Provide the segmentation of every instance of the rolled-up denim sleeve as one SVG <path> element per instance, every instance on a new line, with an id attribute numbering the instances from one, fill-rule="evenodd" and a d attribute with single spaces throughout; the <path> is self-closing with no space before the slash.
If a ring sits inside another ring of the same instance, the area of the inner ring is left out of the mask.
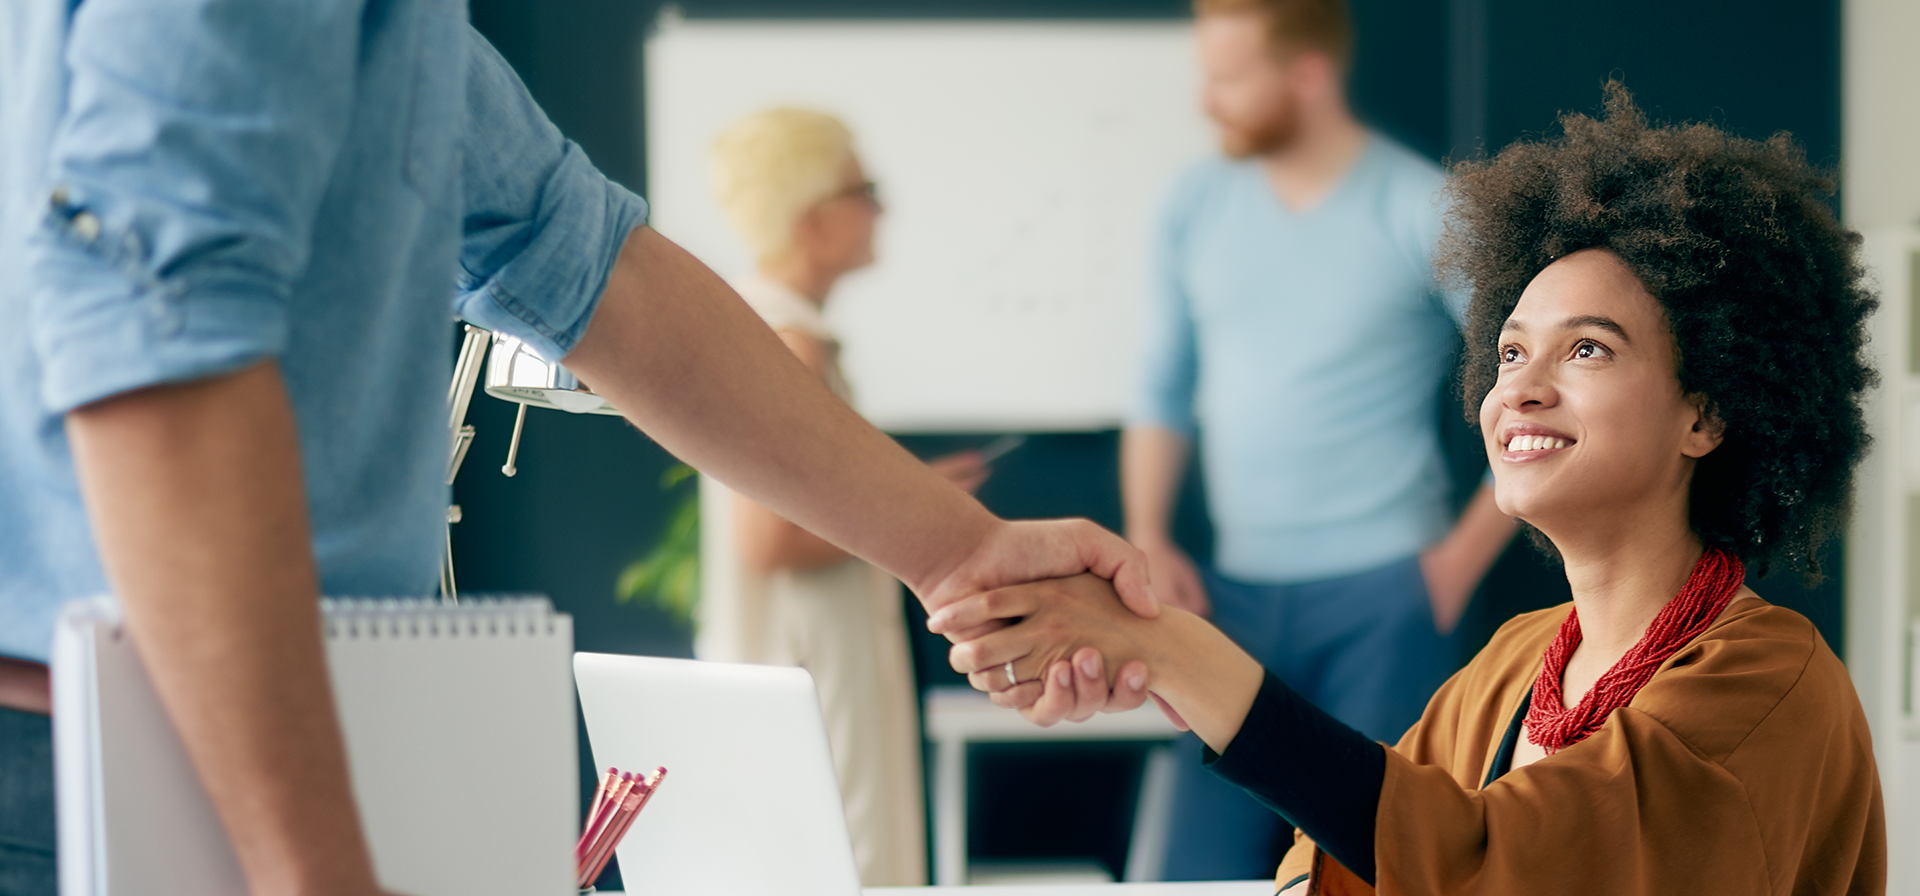
<path id="1" fill-rule="evenodd" d="M 1157 223 L 1154 239 L 1151 280 L 1142 336 L 1142 353 L 1139 362 L 1134 400 L 1127 424 L 1157 426 L 1190 436 L 1196 425 L 1193 406 L 1198 370 L 1195 329 L 1180 263 L 1180 246 L 1183 236 L 1185 216 L 1181 210 L 1189 176 L 1174 190 Z"/>
<path id="2" fill-rule="evenodd" d="M 254 3 L 243 0 L 89 0 L 75 9 L 65 50 L 65 105 L 48 149 L 46 180 L 25 253 L 33 347 L 42 361 L 41 400 L 59 413 L 137 387 L 214 375 L 283 352 L 289 338 L 288 297 L 309 259 L 315 217 L 351 117 L 362 8 L 359 2 Z"/>
<path id="3" fill-rule="evenodd" d="M 558 360 L 570 352 L 587 327 L 627 235 L 646 221 L 646 202 L 601 174 L 576 144 L 564 138 L 529 95 L 520 79 L 485 39 L 470 29 L 467 130 L 463 146 L 463 184 L 465 211 L 457 304 L 460 315 L 476 325 L 520 337 L 547 359 Z"/>

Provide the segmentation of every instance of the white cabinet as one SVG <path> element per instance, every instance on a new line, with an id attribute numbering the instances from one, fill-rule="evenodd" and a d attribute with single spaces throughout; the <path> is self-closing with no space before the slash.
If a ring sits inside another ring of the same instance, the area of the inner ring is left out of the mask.
<path id="1" fill-rule="evenodd" d="M 1872 321 L 1870 350 L 1881 375 L 1880 387 L 1870 395 L 1867 416 L 1876 441 L 1859 474 L 1855 515 L 1848 535 L 1846 660 L 1872 727 L 1887 808 L 1890 855 L 1890 893 L 1920 893 L 1920 807 L 1920 722 L 1917 718 L 1916 694 L 1920 694 L 1920 662 L 1915 661 L 1916 642 L 1920 642 L 1920 230 L 1906 228 L 1868 233 L 1863 255 L 1879 286 L 1882 307 Z"/>

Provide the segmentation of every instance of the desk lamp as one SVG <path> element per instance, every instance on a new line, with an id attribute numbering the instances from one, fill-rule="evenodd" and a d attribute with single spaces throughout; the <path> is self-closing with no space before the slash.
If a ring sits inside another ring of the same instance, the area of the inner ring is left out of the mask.
<path id="1" fill-rule="evenodd" d="M 479 380 L 484 353 L 486 366 L 485 393 L 518 405 L 507 458 L 500 472 L 509 477 L 517 475 L 516 461 L 528 407 L 537 406 L 579 414 L 620 415 L 620 411 L 580 382 L 577 377 L 557 362 L 548 361 L 516 337 L 465 324 L 462 344 L 449 390 L 449 426 L 451 442 L 446 484 L 452 486 L 476 431 L 465 419 L 474 388 Z M 442 601 L 457 604 L 457 588 L 454 575 L 450 526 L 462 519 L 460 506 L 452 503 L 447 512 L 448 535 L 440 573 Z"/>

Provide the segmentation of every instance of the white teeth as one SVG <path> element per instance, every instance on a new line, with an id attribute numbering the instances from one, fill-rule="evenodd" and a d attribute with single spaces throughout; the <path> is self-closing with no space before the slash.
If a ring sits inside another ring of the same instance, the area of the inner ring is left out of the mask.
<path id="1" fill-rule="evenodd" d="M 1555 450 L 1565 448 L 1570 444 L 1567 440 L 1553 437 L 1528 435 L 1524 435 L 1511 438 L 1508 447 L 1508 451 L 1523 452 L 1545 450 Z"/>

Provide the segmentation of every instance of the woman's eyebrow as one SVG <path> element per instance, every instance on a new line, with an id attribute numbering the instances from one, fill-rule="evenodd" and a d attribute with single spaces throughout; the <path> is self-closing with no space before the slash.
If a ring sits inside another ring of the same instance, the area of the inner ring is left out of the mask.
<path id="1" fill-rule="evenodd" d="M 1631 340 L 1622 326 L 1612 319 L 1607 317 L 1595 315 L 1583 315 L 1566 318 L 1560 325 L 1560 329 L 1564 331 L 1580 329 L 1590 327 L 1600 329 L 1615 334 L 1624 342 L 1630 344 Z"/>

